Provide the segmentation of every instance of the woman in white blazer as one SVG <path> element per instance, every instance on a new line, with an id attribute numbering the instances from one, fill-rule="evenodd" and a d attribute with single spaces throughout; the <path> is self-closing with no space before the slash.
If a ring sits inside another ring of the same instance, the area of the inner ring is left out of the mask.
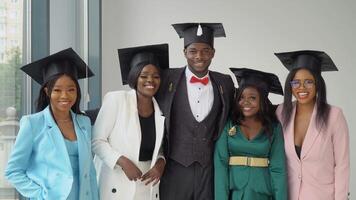
<path id="1" fill-rule="evenodd" d="M 168 44 L 163 44 L 121 49 L 119 49 L 119 55 L 122 78 L 124 84 L 128 83 L 132 90 L 128 91 L 120 91 L 110 92 L 105 95 L 102 106 L 98 114 L 93 130 L 93 137 L 92 142 L 93 150 L 96 155 L 96 162 L 99 178 L 99 184 L 101 199 L 108 200 L 112 199 L 119 200 L 138 200 L 159 199 L 158 183 L 164 169 L 165 161 L 161 151 L 161 146 L 164 130 L 164 118 L 154 96 L 160 85 L 160 68 L 164 68 L 168 67 Z"/>

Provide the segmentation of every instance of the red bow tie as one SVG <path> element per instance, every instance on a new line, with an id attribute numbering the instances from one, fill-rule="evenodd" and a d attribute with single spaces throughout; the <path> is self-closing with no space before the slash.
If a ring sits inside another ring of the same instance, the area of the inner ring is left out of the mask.
<path id="1" fill-rule="evenodd" d="M 190 80 L 190 83 L 200 83 L 204 85 L 207 85 L 209 81 L 209 78 L 207 77 L 201 78 L 201 79 L 194 76 L 192 76 Z"/>

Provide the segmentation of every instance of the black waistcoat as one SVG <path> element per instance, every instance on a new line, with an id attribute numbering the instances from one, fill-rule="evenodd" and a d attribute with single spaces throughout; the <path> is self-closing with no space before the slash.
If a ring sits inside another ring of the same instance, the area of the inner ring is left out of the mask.
<path id="1" fill-rule="evenodd" d="M 221 110 L 221 100 L 219 96 L 217 86 L 212 81 L 214 96 L 213 105 L 209 113 L 204 120 L 200 122 L 196 121 L 190 108 L 187 90 L 186 79 L 184 75 L 177 86 L 177 91 L 174 97 L 171 113 L 170 139 L 169 150 L 169 157 L 174 160 L 185 166 L 189 166 L 194 162 L 199 162 L 203 167 L 211 164 L 213 156 L 214 146 L 214 142 L 213 137 L 216 135 L 217 127 Z"/>

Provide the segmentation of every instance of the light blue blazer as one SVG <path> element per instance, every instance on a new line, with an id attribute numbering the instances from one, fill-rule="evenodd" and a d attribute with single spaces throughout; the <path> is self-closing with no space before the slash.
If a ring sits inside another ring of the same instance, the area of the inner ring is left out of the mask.
<path id="1" fill-rule="evenodd" d="M 24 196 L 31 199 L 65 200 L 70 193 L 73 180 L 72 168 L 64 139 L 50 112 L 49 106 L 43 110 L 43 111 L 23 117 L 20 122 L 20 129 L 4 175 L 14 187 Z M 83 115 L 79 115 L 71 112 L 78 143 L 80 178 L 80 183 L 79 200 L 99 200 L 95 169 L 92 160 L 91 145 L 91 127 L 89 118 Z"/>

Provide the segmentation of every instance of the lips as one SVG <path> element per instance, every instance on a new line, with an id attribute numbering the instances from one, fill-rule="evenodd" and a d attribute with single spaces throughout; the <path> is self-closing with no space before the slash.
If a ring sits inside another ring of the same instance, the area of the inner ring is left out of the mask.
<path id="1" fill-rule="evenodd" d="M 198 65 L 204 65 L 206 63 L 204 62 L 196 62 L 193 64 Z"/>
<path id="2" fill-rule="evenodd" d="M 242 110 L 245 111 L 250 111 L 254 108 L 248 107 L 243 107 Z"/>
<path id="3" fill-rule="evenodd" d="M 154 89 L 156 87 L 154 85 L 148 84 L 143 86 L 146 88 L 149 89 Z"/>
<path id="4" fill-rule="evenodd" d="M 60 106 L 61 105 L 64 105 L 65 106 L 70 104 L 72 102 L 68 101 L 59 101 Z"/>
<path id="5" fill-rule="evenodd" d="M 307 98 L 309 94 L 308 92 L 299 92 L 297 93 L 298 97 L 298 98 L 303 99 Z"/>

